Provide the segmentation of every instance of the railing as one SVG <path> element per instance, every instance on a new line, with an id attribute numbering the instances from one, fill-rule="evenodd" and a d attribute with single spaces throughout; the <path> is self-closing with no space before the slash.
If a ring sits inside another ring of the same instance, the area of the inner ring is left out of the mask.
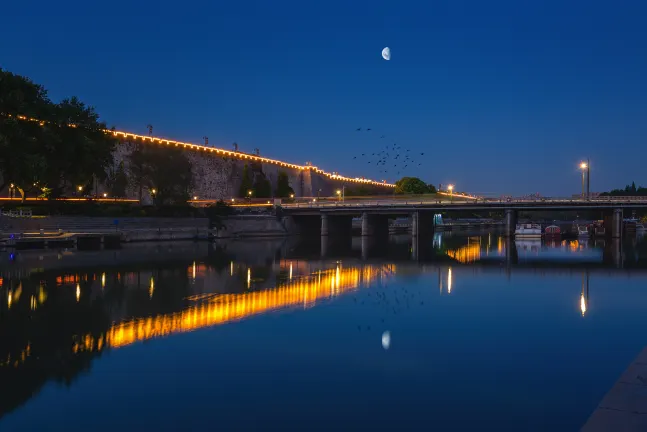
<path id="1" fill-rule="evenodd" d="M 602 204 L 611 203 L 620 204 L 643 203 L 647 205 L 647 197 L 619 197 L 598 197 L 587 199 L 549 197 L 543 198 L 513 198 L 501 199 L 487 198 L 463 200 L 459 199 L 447 200 L 449 199 L 395 199 L 391 198 L 368 200 L 355 200 L 353 199 L 341 201 L 337 200 L 321 200 L 299 201 L 281 204 L 286 208 L 346 208 L 369 207 L 392 207 L 409 206 L 432 205 L 453 205 L 458 206 L 462 205 L 515 204 L 542 204 L 546 205 L 557 204 Z"/>

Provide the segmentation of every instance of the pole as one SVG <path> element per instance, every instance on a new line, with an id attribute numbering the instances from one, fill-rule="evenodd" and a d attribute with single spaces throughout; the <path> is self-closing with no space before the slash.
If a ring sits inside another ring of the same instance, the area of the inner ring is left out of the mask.
<path id="1" fill-rule="evenodd" d="M 582 169 L 582 190 L 581 195 L 583 199 L 585 196 L 585 178 L 586 170 L 584 169 Z"/>
<path id="2" fill-rule="evenodd" d="M 590 199 L 590 159 L 587 158 L 587 199 Z"/>

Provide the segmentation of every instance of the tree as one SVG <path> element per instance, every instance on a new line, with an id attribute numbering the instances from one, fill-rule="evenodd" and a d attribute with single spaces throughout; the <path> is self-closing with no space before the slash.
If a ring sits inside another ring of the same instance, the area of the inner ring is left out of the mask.
<path id="1" fill-rule="evenodd" d="M 427 184 L 428 193 L 437 193 L 437 191 L 436 187 L 432 184 Z"/>
<path id="2" fill-rule="evenodd" d="M 275 197 L 286 198 L 294 195 L 294 191 L 289 183 L 289 178 L 286 172 L 282 171 L 279 171 L 277 181 L 277 186 L 275 192 Z"/>
<path id="3" fill-rule="evenodd" d="M 185 152 L 178 148 L 143 146 L 131 154 L 131 160 L 137 164 L 134 170 L 139 179 L 140 191 L 144 186 L 156 190 L 155 201 L 157 205 L 185 204 L 190 198 L 190 191 L 193 186 L 193 176 L 192 165 Z"/>
<path id="4" fill-rule="evenodd" d="M 128 157 L 129 161 L 129 165 L 130 177 L 133 182 L 138 188 L 138 198 L 141 203 L 143 196 L 143 189 L 146 181 L 148 174 L 146 162 L 146 157 L 144 154 L 143 146 L 140 142 Z"/>
<path id="5" fill-rule="evenodd" d="M 415 177 L 404 177 L 397 181 L 395 191 L 396 194 L 419 194 L 430 193 L 430 190 L 426 183 L 420 179 Z"/>
<path id="6" fill-rule="evenodd" d="M 108 175 L 107 184 L 109 188 L 111 197 L 125 197 L 128 184 L 128 176 L 127 176 L 123 161 L 119 163 L 117 168 L 112 170 Z"/>
<path id="7" fill-rule="evenodd" d="M 46 129 L 39 122 L 24 120 L 17 117 L 48 119 L 52 109 L 52 102 L 48 99 L 46 90 L 42 86 L 35 84 L 29 79 L 0 69 L 0 172 L 2 179 L 0 189 L 4 189 L 8 184 L 13 184 L 24 199 L 27 193 L 36 188 L 47 162 L 47 156 L 39 147 L 47 133 Z"/>
<path id="8" fill-rule="evenodd" d="M 99 121 L 99 117 L 92 107 L 87 106 L 77 98 L 65 99 L 56 105 L 50 101 L 44 88 L 23 77 L 0 70 L 0 173 L 2 177 L 1 189 L 13 183 L 23 198 L 34 190 L 41 194 L 47 189 L 47 196 L 59 196 L 65 188 L 81 185 L 92 184 L 93 180 L 104 180 L 107 169 L 112 163 L 112 153 L 116 141 L 112 135 L 105 133 L 106 125 Z"/>
<path id="9" fill-rule="evenodd" d="M 270 181 L 262 174 L 257 175 L 255 180 L 253 190 L 254 188 L 254 193 L 255 197 L 262 198 L 270 198 L 272 194 L 271 185 Z"/>
<path id="10" fill-rule="evenodd" d="M 249 197 L 248 192 L 253 189 L 253 185 L 251 175 L 247 164 L 245 164 L 243 168 L 241 186 L 240 184 L 239 192 L 238 196 L 242 198 L 243 197 Z"/>

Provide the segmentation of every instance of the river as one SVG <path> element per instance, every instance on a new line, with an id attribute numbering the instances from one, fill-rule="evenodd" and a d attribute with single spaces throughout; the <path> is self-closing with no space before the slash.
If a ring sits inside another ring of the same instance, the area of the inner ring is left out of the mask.
<path id="1" fill-rule="evenodd" d="M 641 238 L 601 241 L 513 242 L 502 238 L 497 232 L 467 234 L 438 234 L 423 242 L 399 235 L 382 244 L 363 238 L 320 240 L 289 239 L 131 244 L 117 250 L 53 250 L 0 252 L 0 430 L 126 431 L 131 430 L 539 430 L 579 430 L 613 383 L 647 343 L 647 243 Z"/>

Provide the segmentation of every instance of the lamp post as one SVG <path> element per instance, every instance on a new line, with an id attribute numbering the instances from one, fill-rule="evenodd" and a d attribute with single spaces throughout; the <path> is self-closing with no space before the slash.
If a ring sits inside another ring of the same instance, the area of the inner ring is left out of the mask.
<path id="1" fill-rule="evenodd" d="M 337 190 L 336 193 L 340 199 L 338 200 L 343 202 L 345 198 L 345 186 L 342 186 L 342 189 Z"/>
<path id="2" fill-rule="evenodd" d="M 448 184 L 448 189 L 450 192 L 450 202 L 453 202 L 453 193 L 454 185 L 450 184 L 449 186 Z"/>
<path id="3" fill-rule="evenodd" d="M 585 198 L 585 177 L 587 174 L 588 169 L 588 165 L 585 161 L 580 163 L 580 168 L 582 171 L 582 178 L 581 182 L 582 190 L 581 194 L 583 199 Z"/>
<path id="4" fill-rule="evenodd" d="M 590 199 L 590 161 L 587 157 L 587 199 Z"/>

